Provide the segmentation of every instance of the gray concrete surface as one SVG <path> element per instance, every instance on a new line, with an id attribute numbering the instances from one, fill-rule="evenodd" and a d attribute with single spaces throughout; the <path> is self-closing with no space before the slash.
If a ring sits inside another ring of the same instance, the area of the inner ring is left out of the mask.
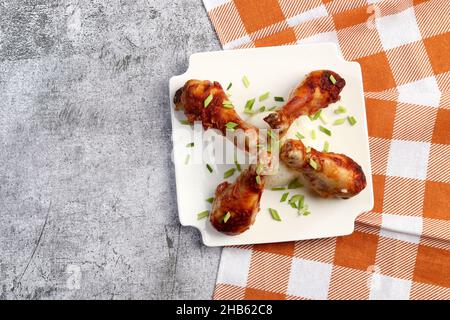
<path id="1" fill-rule="evenodd" d="M 203 247 L 197 230 L 180 227 L 178 220 L 173 166 L 169 158 L 171 150 L 168 81 L 171 76 L 185 71 L 188 56 L 195 52 L 221 49 L 216 36 L 200 0 L 159 1 L 155 0 L 1 0 L 0 5 L 0 299 L 209 299 L 212 294 L 221 250 Z"/>

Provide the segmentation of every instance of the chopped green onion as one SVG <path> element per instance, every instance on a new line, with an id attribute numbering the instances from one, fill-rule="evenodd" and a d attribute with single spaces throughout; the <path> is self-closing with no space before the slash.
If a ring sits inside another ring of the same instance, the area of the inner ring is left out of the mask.
<path id="1" fill-rule="evenodd" d="M 255 177 L 257 178 L 255 179 L 257 183 L 257 184 L 261 184 L 261 179 L 259 175 Z"/>
<path id="2" fill-rule="evenodd" d="M 304 197 L 305 199 L 304 195 L 300 195 L 299 200 L 298 198 L 297 206 L 299 210 L 304 208 Z"/>
<path id="3" fill-rule="evenodd" d="M 278 106 L 274 106 L 269 109 L 268 110 L 268 111 L 272 111 L 276 109 L 277 107 Z"/>
<path id="4" fill-rule="evenodd" d="M 328 118 L 323 114 L 322 113 L 319 117 L 320 120 L 324 125 L 328 123 Z"/>
<path id="5" fill-rule="evenodd" d="M 288 196 L 289 196 L 289 192 L 287 192 L 283 194 L 280 200 L 280 202 L 285 202 Z"/>
<path id="6" fill-rule="evenodd" d="M 190 125 L 190 122 L 187 120 L 180 120 L 180 123 L 183 125 Z"/>
<path id="7" fill-rule="evenodd" d="M 271 92 L 267 92 L 265 93 L 259 97 L 259 100 L 260 102 L 265 100 L 269 97 L 270 93 Z"/>
<path id="8" fill-rule="evenodd" d="M 250 83 L 247 77 L 247 76 L 244 75 L 242 79 L 243 85 L 244 83 L 245 88 L 248 88 L 250 85 Z"/>
<path id="9" fill-rule="evenodd" d="M 258 112 L 260 112 L 261 113 L 265 111 L 266 107 L 264 106 L 263 106 L 259 108 Z"/>
<path id="10" fill-rule="evenodd" d="M 312 159 L 310 159 L 309 162 L 310 166 L 315 170 L 317 170 L 318 166 L 317 162 Z"/>
<path id="11" fill-rule="evenodd" d="M 227 91 L 231 89 L 230 88 L 232 87 L 232 82 L 230 82 L 227 87 L 226 89 Z"/>
<path id="12" fill-rule="evenodd" d="M 276 96 L 275 98 L 274 96 L 274 100 L 277 102 L 284 102 L 285 101 L 283 97 Z"/>
<path id="13" fill-rule="evenodd" d="M 188 164 L 190 159 L 190 155 L 187 155 L 185 159 L 184 164 L 187 165 Z"/>
<path id="14" fill-rule="evenodd" d="M 301 134 L 299 133 L 301 132 L 298 132 L 294 135 L 300 140 L 306 138 Z"/>
<path id="15" fill-rule="evenodd" d="M 298 178 L 296 178 L 290 182 L 289 181 L 288 188 L 289 189 L 296 189 L 304 186 L 299 182 Z"/>
<path id="16" fill-rule="evenodd" d="M 245 106 L 244 109 L 244 113 L 248 114 L 252 114 L 252 109 L 254 105 L 255 101 L 255 99 L 252 99 L 247 101 Z"/>
<path id="17" fill-rule="evenodd" d="M 332 134 L 330 130 L 320 125 L 319 126 L 319 130 L 325 134 L 329 136 L 333 135 Z"/>
<path id="18" fill-rule="evenodd" d="M 352 116 L 350 116 L 349 115 L 348 120 L 351 126 L 353 126 L 357 123 L 356 119 Z"/>
<path id="19" fill-rule="evenodd" d="M 306 147 L 305 150 L 308 155 L 311 151 L 311 147 Z"/>
<path id="20" fill-rule="evenodd" d="M 211 174 L 213 171 L 212 167 L 208 164 L 206 164 L 206 167 Z"/>
<path id="21" fill-rule="evenodd" d="M 263 165 L 262 164 L 258 164 L 256 168 L 256 171 L 257 175 L 261 175 L 259 174 L 261 173 L 263 169 Z"/>
<path id="22" fill-rule="evenodd" d="M 208 107 L 208 106 L 211 102 L 213 98 L 213 96 L 211 93 L 204 101 L 204 106 L 205 108 Z"/>
<path id="23" fill-rule="evenodd" d="M 341 106 L 338 107 L 338 108 L 334 110 L 335 115 L 336 114 L 340 114 L 348 112 L 347 111 L 345 107 Z"/>
<path id="24" fill-rule="evenodd" d="M 312 117 L 311 120 L 314 121 L 318 119 L 321 115 L 322 110 L 317 111 Z"/>
<path id="25" fill-rule="evenodd" d="M 307 216 L 311 214 L 311 212 L 310 211 L 304 210 L 303 212 L 303 216 Z"/>
<path id="26" fill-rule="evenodd" d="M 209 203 L 213 203 L 214 199 L 214 197 L 211 197 L 205 200 Z"/>
<path id="27" fill-rule="evenodd" d="M 209 212 L 210 211 L 207 210 L 203 211 L 197 214 L 197 219 L 200 220 L 209 216 Z"/>
<path id="28" fill-rule="evenodd" d="M 286 187 L 275 187 L 271 188 L 271 190 L 275 191 L 286 190 Z"/>
<path id="29" fill-rule="evenodd" d="M 194 142 L 190 142 L 192 143 L 189 143 L 185 146 L 189 148 L 194 147 Z"/>
<path id="30" fill-rule="evenodd" d="M 331 76 L 329 78 L 332 83 L 332 84 L 336 84 L 336 80 L 333 75 L 329 75 Z"/>
<path id="31" fill-rule="evenodd" d="M 316 138 L 316 134 L 315 130 L 311 130 L 311 137 L 314 141 Z"/>
<path id="32" fill-rule="evenodd" d="M 273 139 L 277 139 L 278 138 L 275 132 L 272 132 L 274 131 L 269 129 L 268 131 L 268 135 Z"/>
<path id="33" fill-rule="evenodd" d="M 273 219 L 277 221 L 281 221 L 281 219 L 277 211 L 277 210 L 270 208 L 268 209 Z"/>
<path id="34" fill-rule="evenodd" d="M 333 125 L 342 125 L 346 120 L 346 118 L 340 118 L 342 119 L 338 119 L 334 121 Z"/>
<path id="35" fill-rule="evenodd" d="M 234 108 L 232 103 L 230 102 L 232 101 L 227 100 L 225 102 L 224 100 L 222 104 L 223 106 L 223 107 L 228 109 L 232 109 Z"/>
<path id="36" fill-rule="evenodd" d="M 227 124 L 225 125 L 228 130 L 233 131 L 236 129 L 234 128 L 238 126 L 238 124 L 233 122 L 227 122 L 229 123 L 225 123 Z"/>
<path id="37" fill-rule="evenodd" d="M 228 212 L 224 215 L 223 219 L 223 223 L 225 223 L 230 219 L 231 215 L 231 214 L 232 213 Z"/>
<path id="38" fill-rule="evenodd" d="M 241 172 L 241 166 L 237 161 L 236 159 L 234 162 L 237 170 L 240 172 Z"/>
<path id="39" fill-rule="evenodd" d="M 232 176 L 235 173 L 236 169 L 234 168 L 232 168 L 230 169 L 225 172 L 224 173 L 224 178 L 228 178 Z"/>
<path id="40" fill-rule="evenodd" d="M 323 152 L 328 152 L 329 150 L 329 143 L 330 142 L 326 141 L 325 140 L 323 148 Z"/>

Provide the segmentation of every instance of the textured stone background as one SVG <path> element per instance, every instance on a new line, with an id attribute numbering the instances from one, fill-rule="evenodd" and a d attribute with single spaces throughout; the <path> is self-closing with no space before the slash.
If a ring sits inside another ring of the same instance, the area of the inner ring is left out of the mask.
<path id="1" fill-rule="evenodd" d="M 94 299 L 124 298 L 151 299 L 210 299 L 214 285 L 220 250 L 203 247 L 197 230 L 182 227 L 178 224 L 173 166 L 169 159 L 171 150 L 168 81 L 171 76 L 185 71 L 190 53 L 220 49 L 218 41 L 200 0 L 59 0 L 0 0 L 0 299 L 53 299 L 57 298 Z"/>

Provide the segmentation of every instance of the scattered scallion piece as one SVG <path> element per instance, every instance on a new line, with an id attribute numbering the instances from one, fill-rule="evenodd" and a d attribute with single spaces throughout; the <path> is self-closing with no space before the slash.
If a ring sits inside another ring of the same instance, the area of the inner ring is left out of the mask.
<path id="1" fill-rule="evenodd" d="M 276 96 L 275 98 L 274 96 L 274 100 L 277 102 L 284 102 L 285 101 L 283 97 Z"/>
<path id="2" fill-rule="evenodd" d="M 311 139 L 315 140 L 316 138 L 316 134 L 315 130 L 311 130 Z"/>
<path id="3" fill-rule="evenodd" d="M 290 183 L 289 181 L 288 188 L 289 189 L 296 189 L 304 186 L 299 182 L 298 178 L 293 179 Z"/>
<path id="4" fill-rule="evenodd" d="M 257 178 L 255 179 L 257 183 L 257 184 L 261 184 L 261 179 L 259 175 L 255 177 Z"/>
<path id="5" fill-rule="evenodd" d="M 233 85 L 232 82 L 230 82 L 227 87 L 226 89 L 227 91 L 231 89 L 232 85 Z"/>
<path id="6" fill-rule="evenodd" d="M 213 96 L 211 93 L 204 101 L 204 106 L 205 108 L 208 107 L 211 102 L 213 98 Z"/>
<path id="7" fill-rule="evenodd" d="M 272 111 L 276 109 L 277 107 L 278 106 L 274 106 L 269 109 L 268 110 L 268 111 Z"/>
<path id="8" fill-rule="evenodd" d="M 298 132 L 294 135 L 300 140 L 306 138 L 301 134 L 299 133 L 301 132 Z"/>
<path id="9" fill-rule="evenodd" d="M 238 160 L 234 160 L 235 165 L 237 170 L 240 172 L 241 172 L 241 165 L 236 161 Z"/>
<path id="10" fill-rule="evenodd" d="M 311 151 L 311 147 L 306 147 L 305 150 L 308 155 Z"/>
<path id="11" fill-rule="evenodd" d="M 304 208 L 304 197 L 305 199 L 304 195 L 300 195 L 299 200 L 298 198 L 297 206 L 299 210 Z"/>
<path id="12" fill-rule="evenodd" d="M 211 174 L 213 171 L 212 167 L 208 164 L 206 164 L 206 167 Z"/>
<path id="13" fill-rule="evenodd" d="M 259 97 L 259 100 L 260 102 L 265 100 L 268 99 L 269 95 L 270 97 L 270 92 L 267 92 L 263 94 Z"/>
<path id="14" fill-rule="evenodd" d="M 258 111 L 259 112 L 261 113 L 265 111 L 266 107 L 264 106 L 263 106 L 259 108 Z"/>
<path id="15" fill-rule="evenodd" d="M 330 142 L 326 141 L 325 140 L 323 148 L 323 152 L 328 152 L 329 150 L 329 143 Z"/>
<path id="16" fill-rule="evenodd" d="M 236 169 L 234 168 L 232 168 L 224 172 L 224 178 L 228 178 L 232 176 L 235 173 Z"/>
<path id="17" fill-rule="evenodd" d="M 280 200 L 280 202 L 285 202 L 289 195 L 289 192 L 287 192 L 283 194 Z"/>
<path id="18" fill-rule="evenodd" d="M 229 123 L 225 123 L 227 124 L 225 125 L 228 130 L 233 131 L 236 129 L 234 128 L 238 126 L 238 124 L 233 122 L 227 122 Z"/>
<path id="19" fill-rule="evenodd" d="M 180 120 L 180 123 L 183 125 L 190 125 L 189 121 L 187 120 Z"/>
<path id="20" fill-rule="evenodd" d="M 244 88 L 248 88 L 250 85 L 250 83 L 247 77 L 247 76 L 244 75 L 242 79 L 243 85 L 246 87 Z"/>
<path id="21" fill-rule="evenodd" d="M 354 126 L 357 122 L 355 118 L 356 117 L 350 116 L 347 118 L 351 126 Z"/>
<path id="22" fill-rule="evenodd" d="M 321 115 L 322 110 L 317 111 L 312 117 L 311 120 L 314 121 L 318 119 Z"/>
<path id="23" fill-rule="evenodd" d="M 252 114 L 253 113 L 252 110 L 253 107 L 255 102 L 255 99 L 251 99 L 247 101 L 245 106 L 244 109 L 244 113 L 248 114 Z"/>
<path id="24" fill-rule="evenodd" d="M 315 160 L 311 159 L 309 161 L 310 166 L 315 170 L 317 170 L 318 166 L 317 162 Z"/>
<path id="25" fill-rule="evenodd" d="M 286 187 L 275 187 L 271 188 L 271 190 L 275 191 L 286 190 Z"/>
<path id="26" fill-rule="evenodd" d="M 229 109 L 233 109 L 234 107 L 231 102 L 232 101 L 227 100 L 225 101 L 223 101 L 222 105 L 224 106 L 222 107 Z"/>
<path id="27" fill-rule="evenodd" d="M 205 200 L 209 203 L 213 203 L 214 199 L 214 197 L 211 197 Z"/>
<path id="28" fill-rule="evenodd" d="M 334 127 L 335 126 L 338 125 L 342 125 L 344 122 L 345 124 L 346 118 L 340 118 L 342 119 L 338 119 L 333 122 Z"/>
<path id="29" fill-rule="evenodd" d="M 230 219 L 231 215 L 231 214 L 232 213 L 228 212 L 224 215 L 223 219 L 223 223 L 225 223 Z"/>
<path id="30" fill-rule="evenodd" d="M 194 147 L 194 142 L 190 142 L 192 143 L 189 143 L 185 146 L 188 148 L 190 148 Z"/>
<path id="31" fill-rule="evenodd" d="M 329 136 L 333 135 L 332 134 L 330 130 L 320 125 L 319 126 L 319 130 L 325 134 Z"/>
<path id="32" fill-rule="evenodd" d="M 340 114 L 348 112 L 347 111 L 345 107 L 341 106 L 338 107 L 338 108 L 334 110 L 335 115 L 336 114 Z"/>
<path id="33" fill-rule="evenodd" d="M 258 164 L 256 168 L 256 174 L 259 175 L 260 175 L 263 170 L 263 166 L 262 164 Z"/>
<path id="34" fill-rule="evenodd" d="M 333 75 L 329 75 L 331 76 L 329 78 L 332 83 L 332 84 L 336 84 L 336 80 Z"/>
<path id="35" fill-rule="evenodd" d="M 200 220 L 209 216 L 209 212 L 210 211 L 207 210 L 203 211 L 197 214 L 197 219 Z"/>
<path id="36" fill-rule="evenodd" d="M 281 219 L 277 211 L 277 210 L 270 208 L 268 209 L 273 219 L 277 221 L 281 221 Z"/>
<path id="37" fill-rule="evenodd" d="M 186 155 L 186 157 L 184 163 L 186 166 L 188 164 L 190 159 L 190 155 Z"/>
<path id="38" fill-rule="evenodd" d="M 322 123 L 322 124 L 326 125 L 327 124 L 329 119 L 324 115 L 326 114 L 321 114 L 319 117 L 319 118 Z"/>
<path id="39" fill-rule="evenodd" d="M 274 131 L 269 129 L 268 131 L 268 135 L 273 139 L 277 139 L 278 138 L 275 132 Z"/>

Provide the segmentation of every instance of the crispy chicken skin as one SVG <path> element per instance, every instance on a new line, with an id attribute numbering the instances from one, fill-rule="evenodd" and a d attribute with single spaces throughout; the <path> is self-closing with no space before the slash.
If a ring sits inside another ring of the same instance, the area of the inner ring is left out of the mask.
<path id="1" fill-rule="evenodd" d="M 215 196 L 210 217 L 210 221 L 216 230 L 231 235 L 236 235 L 248 230 L 255 220 L 256 215 L 260 209 L 260 201 L 264 186 L 264 176 L 260 176 L 261 180 L 258 185 L 256 178 L 257 174 L 255 165 L 251 165 L 245 170 L 241 174 L 233 184 L 226 182 L 219 184 L 216 189 Z M 224 223 L 224 217 L 229 211 L 230 215 L 229 219 Z"/>
<path id="2" fill-rule="evenodd" d="M 288 102 L 283 106 L 279 108 L 273 113 L 269 114 L 264 120 L 269 124 L 272 129 L 279 129 L 280 137 L 284 136 L 294 120 L 303 115 L 311 115 L 333 103 L 340 99 L 339 95 L 346 83 L 344 79 L 335 72 L 328 70 L 318 70 L 310 73 L 306 78 L 293 92 Z M 335 83 L 332 82 L 331 77 L 334 77 Z"/>
<path id="3" fill-rule="evenodd" d="M 349 157 L 342 154 L 328 153 L 320 152 L 312 148 L 306 148 L 300 140 L 296 140 L 288 139 L 281 148 L 280 156 L 282 161 L 289 167 L 300 172 L 303 176 L 309 187 L 322 197 L 327 198 L 333 197 L 348 198 L 355 196 L 366 187 L 366 179 L 364 173 L 359 165 Z M 315 170 L 312 166 L 311 161 L 318 166 Z"/>
<path id="4" fill-rule="evenodd" d="M 251 143 L 257 144 L 258 136 L 258 129 L 242 120 L 233 108 L 223 108 L 223 102 L 229 100 L 221 85 L 217 82 L 213 82 L 205 80 L 188 80 L 184 86 L 177 91 L 174 97 L 175 110 L 183 110 L 189 123 L 194 123 L 194 121 L 201 121 L 205 130 L 210 129 L 219 129 L 225 136 L 226 130 L 226 124 L 232 122 L 237 124 L 234 130 L 243 130 L 245 134 L 249 137 L 245 142 L 245 148 L 248 152 L 250 142 Z M 206 108 L 204 102 L 210 94 L 214 95 L 211 101 Z"/>

